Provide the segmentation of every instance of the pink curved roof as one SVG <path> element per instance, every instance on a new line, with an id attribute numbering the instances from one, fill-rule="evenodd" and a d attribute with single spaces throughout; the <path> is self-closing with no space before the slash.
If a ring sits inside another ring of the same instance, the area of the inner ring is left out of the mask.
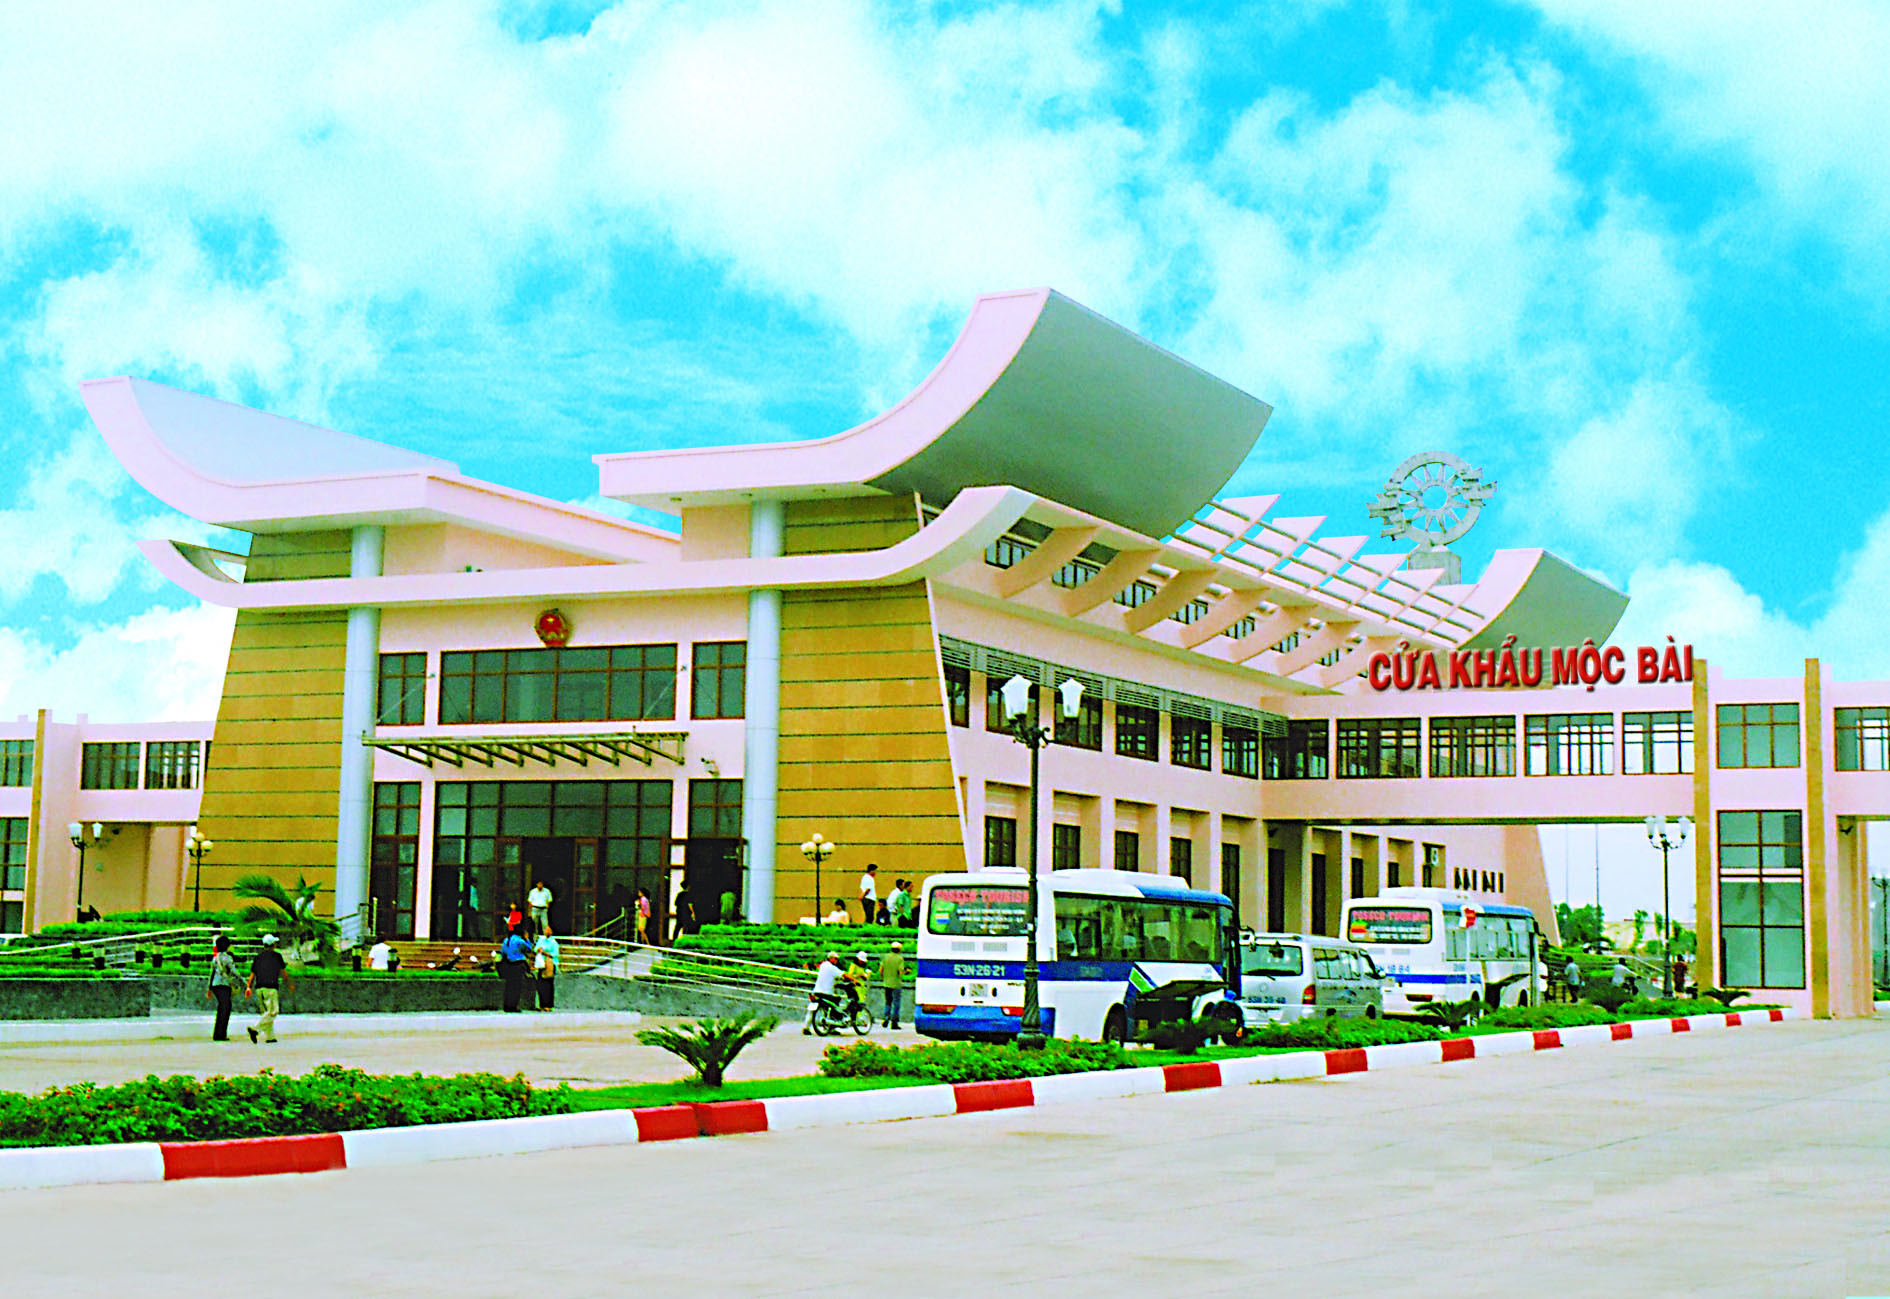
<path id="1" fill-rule="evenodd" d="M 131 377 L 88 380 L 81 385 L 84 402 L 111 449 L 138 482 L 167 504 L 204 522 L 255 533 L 303 531 L 371 524 L 454 523 L 599 558 L 625 560 L 662 558 L 673 554 L 677 540 L 666 533 L 463 475 L 450 461 Z"/>
<path id="2" fill-rule="evenodd" d="M 877 489 L 915 493 L 940 508 L 967 486 L 1011 485 L 1151 536 L 1166 535 L 1214 496 L 1250 451 L 1272 409 L 1260 401 L 1049 289 L 981 296 L 945 358 L 917 388 L 892 409 L 843 433 L 803 442 L 599 455 L 602 494 L 674 513 L 686 505 L 732 503 L 759 497 L 801 498 Z"/>

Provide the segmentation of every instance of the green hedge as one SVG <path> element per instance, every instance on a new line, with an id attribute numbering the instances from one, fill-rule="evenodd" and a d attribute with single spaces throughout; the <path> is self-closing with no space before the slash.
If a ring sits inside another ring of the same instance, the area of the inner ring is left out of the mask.
<path id="1" fill-rule="evenodd" d="M 1041 1051 L 1022 1051 L 1012 1044 L 956 1042 L 898 1047 L 868 1041 L 828 1046 L 818 1065 L 820 1075 L 836 1078 L 917 1077 L 940 1083 L 953 1083 L 1023 1078 L 1135 1067 L 1139 1063 L 1127 1049 L 1111 1044 L 1078 1040 L 1051 1039 Z"/>
<path id="2" fill-rule="evenodd" d="M 303 1134 L 572 1112 L 569 1088 L 538 1089 L 521 1074 L 508 1078 L 489 1074 L 383 1076 L 327 1063 L 298 1078 L 269 1072 L 225 1078 L 156 1077 L 109 1087 L 86 1083 L 49 1089 L 35 1096 L 0 1091 L 0 1146 L 55 1146 L 147 1141 L 188 1141 Z"/>
<path id="3" fill-rule="evenodd" d="M 1587 1003 L 1506 1007 L 1491 1011 L 1477 1021 L 1480 1025 L 1492 1028 L 1547 1029 L 1614 1023 L 1618 1018 L 1598 1006 Z"/>
<path id="4" fill-rule="evenodd" d="M 1308 1018 L 1284 1023 L 1267 1025 L 1251 1031 L 1241 1044 L 1270 1049 L 1343 1049 L 1411 1042 L 1440 1040 L 1446 1034 L 1435 1028 L 1407 1021 L 1355 1018 Z"/>

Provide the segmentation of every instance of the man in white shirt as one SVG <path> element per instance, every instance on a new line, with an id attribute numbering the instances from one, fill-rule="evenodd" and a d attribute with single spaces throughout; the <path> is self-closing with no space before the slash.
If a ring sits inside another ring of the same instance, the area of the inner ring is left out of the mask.
<path id="1" fill-rule="evenodd" d="M 836 991 L 841 972 L 838 953 L 829 951 L 817 970 L 815 984 L 809 1000 L 803 1027 L 803 1035 L 812 1035 L 814 1017 L 822 1001 L 830 1003 L 836 1000 Z"/>
<path id="2" fill-rule="evenodd" d="M 368 956 L 368 968 L 373 971 L 387 971 L 389 966 L 391 947 L 384 939 L 379 939 L 370 949 Z"/>
<path id="3" fill-rule="evenodd" d="M 874 920 L 877 903 L 876 864 L 869 864 L 860 879 L 859 886 L 860 900 L 862 908 L 862 923 L 870 925 Z"/>
<path id="4" fill-rule="evenodd" d="M 535 934 L 549 929 L 549 908 L 553 900 L 553 895 L 541 879 L 527 894 L 528 913 Z"/>

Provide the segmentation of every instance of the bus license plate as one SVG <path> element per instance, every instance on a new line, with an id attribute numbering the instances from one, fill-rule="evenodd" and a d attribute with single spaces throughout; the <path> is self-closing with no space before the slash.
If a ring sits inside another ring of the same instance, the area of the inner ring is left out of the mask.
<path id="1" fill-rule="evenodd" d="M 981 983 L 972 983 L 967 985 L 966 994 L 969 998 L 980 999 L 985 999 L 992 996 L 992 985 Z"/>

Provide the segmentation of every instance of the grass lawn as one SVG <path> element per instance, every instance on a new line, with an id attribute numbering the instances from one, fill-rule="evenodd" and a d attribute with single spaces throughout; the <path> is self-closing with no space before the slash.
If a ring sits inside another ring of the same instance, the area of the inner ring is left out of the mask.
<path id="1" fill-rule="evenodd" d="M 735 1081 L 713 1089 L 694 1080 L 629 1084 L 611 1087 L 576 1089 L 571 1092 L 574 1111 L 585 1111 L 656 1106 L 684 1103 L 747 1100 L 833 1093 L 930 1084 L 931 1080 L 911 1077 L 837 1078 L 811 1075 Z"/>

